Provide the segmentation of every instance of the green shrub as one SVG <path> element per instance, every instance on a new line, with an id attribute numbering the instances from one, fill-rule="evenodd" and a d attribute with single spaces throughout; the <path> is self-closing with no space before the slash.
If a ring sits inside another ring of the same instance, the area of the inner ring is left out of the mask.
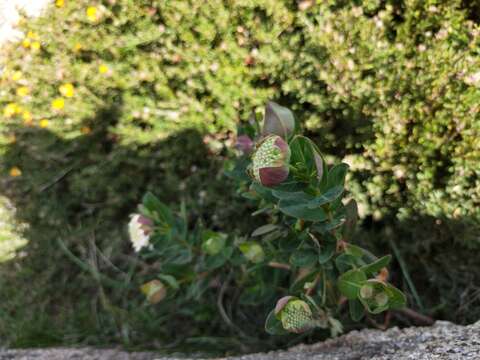
<path id="1" fill-rule="evenodd" d="M 327 330 L 333 337 L 343 332 L 342 318 L 348 317 L 357 322 L 367 314 L 374 315 L 403 308 L 406 304 L 406 296 L 388 281 L 388 265 L 392 259 L 390 255 L 379 258 L 356 244 L 354 236 L 358 215 L 356 201 L 345 191 L 345 179 L 349 166 L 342 162 L 329 167 L 315 144 L 309 138 L 295 132 L 295 122 L 292 112 L 270 101 L 266 106 L 261 132 L 259 122 L 253 120 L 240 130 L 244 138 L 256 139 L 236 160 L 227 174 L 234 179 L 242 196 L 254 204 L 251 216 L 258 216 L 264 221 L 261 226 L 248 229 L 244 234 L 233 228 L 227 233 L 212 231 L 190 217 L 184 204 L 178 209 L 171 209 L 151 193 L 146 194 L 136 213 L 132 214 L 129 224 L 130 240 L 141 262 L 152 269 L 134 276 L 146 282 L 140 287 L 149 303 L 155 304 L 151 321 L 163 328 L 183 317 L 191 329 L 201 328 L 204 320 L 214 323 L 223 323 L 230 334 L 247 343 L 260 336 L 264 329 L 271 335 L 283 336 L 291 334 L 312 334 Z M 175 337 L 178 342 L 190 332 L 176 328 Z M 206 329 L 204 336 L 208 336 L 210 331 Z"/>
<path id="2" fill-rule="evenodd" d="M 72 138 L 91 131 L 96 109 L 108 103 L 122 101 L 123 109 L 111 131 L 121 144 L 144 144 L 154 142 L 180 129 L 193 127 L 213 133 L 234 129 L 236 119 L 248 116 L 241 109 L 258 105 L 273 96 L 293 105 L 293 110 L 304 118 L 306 127 L 322 136 L 321 148 L 328 153 L 348 155 L 359 186 L 366 195 L 360 198 L 363 216 L 372 215 L 378 218 L 397 212 L 405 218 L 418 213 L 449 219 L 468 217 L 478 223 L 479 186 L 478 181 L 478 96 L 477 25 L 468 19 L 471 10 L 462 8 L 461 1 L 325 1 L 315 5 L 307 0 L 298 7 L 290 1 L 211 1 L 203 4 L 193 1 L 136 2 L 124 0 L 102 5 L 84 1 L 66 2 L 65 7 L 52 10 L 47 17 L 26 25 L 31 31 L 24 42 L 10 48 L 3 77 L 0 101 L 9 117 L 0 125 L 25 123 L 47 127 L 63 138 Z M 52 101 L 64 97 L 63 109 L 52 110 Z M 73 97 L 67 98 L 65 84 L 73 86 Z M 88 17 L 88 5 L 97 10 Z M 40 50 L 31 49 L 39 41 Z"/>

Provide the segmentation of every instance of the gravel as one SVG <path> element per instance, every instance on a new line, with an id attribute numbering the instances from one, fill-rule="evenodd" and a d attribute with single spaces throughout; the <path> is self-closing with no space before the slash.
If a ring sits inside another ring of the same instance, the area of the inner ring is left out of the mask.
<path id="1" fill-rule="evenodd" d="M 393 328 L 386 331 L 370 330 L 354 331 L 341 337 L 312 345 L 301 345 L 286 351 L 271 352 L 264 354 L 254 354 L 237 357 L 224 358 L 230 360 L 373 360 L 443 360 L 447 359 L 458 360 L 480 360 L 480 321 L 470 326 L 459 326 L 448 322 L 438 321 L 433 327 L 415 327 L 403 329 Z M 127 353 L 115 350 L 105 350 L 88 348 L 78 349 L 62 349 L 10 350 L 0 351 L 0 360 L 110 360 L 175 360 L 172 358 L 162 357 L 153 353 Z"/>

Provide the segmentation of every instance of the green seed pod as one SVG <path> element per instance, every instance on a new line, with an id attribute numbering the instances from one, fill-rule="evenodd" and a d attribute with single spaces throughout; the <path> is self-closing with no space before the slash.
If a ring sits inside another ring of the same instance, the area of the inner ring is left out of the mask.
<path id="1" fill-rule="evenodd" d="M 278 301 L 275 309 L 275 313 L 277 317 L 281 322 L 284 329 L 293 333 L 301 333 L 315 327 L 315 320 L 309 305 L 304 301 L 294 297 L 284 297 Z"/>

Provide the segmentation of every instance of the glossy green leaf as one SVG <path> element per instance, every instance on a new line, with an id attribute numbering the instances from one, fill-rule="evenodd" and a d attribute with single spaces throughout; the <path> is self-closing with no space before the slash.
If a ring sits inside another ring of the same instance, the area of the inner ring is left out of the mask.
<path id="1" fill-rule="evenodd" d="M 324 264 L 328 262 L 334 255 L 336 250 L 336 242 L 333 242 L 329 241 L 331 242 L 326 242 L 323 244 L 321 244 L 320 252 L 318 258 L 318 262 L 323 265 Z"/>
<path id="2" fill-rule="evenodd" d="M 309 207 L 311 208 L 315 208 L 334 201 L 335 200 L 342 195 L 342 194 L 344 190 L 343 186 L 336 186 L 328 190 L 323 194 L 314 198 L 313 200 L 309 201 Z"/>
<path id="3" fill-rule="evenodd" d="M 360 289 L 367 279 L 366 275 L 363 271 L 352 269 L 341 275 L 338 280 L 338 288 L 341 293 L 350 300 L 356 299 L 358 295 Z"/>
<path id="4" fill-rule="evenodd" d="M 357 299 L 352 299 L 354 300 L 349 300 L 349 309 L 350 317 L 351 317 L 353 321 L 359 321 L 364 317 L 365 313 L 365 309 L 362 303 Z"/>
<path id="5" fill-rule="evenodd" d="M 328 177 L 328 187 L 330 188 L 338 186 L 344 187 L 345 183 L 345 179 L 349 166 L 344 163 L 343 163 L 335 165 L 332 169 L 329 170 Z"/>
<path id="6" fill-rule="evenodd" d="M 349 240 L 351 239 L 354 233 L 356 224 L 358 219 L 358 207 L 356 201 L 352 198 L 345 206 L 345 211 L 346 219 L 345 224 L 343 228 L 343 235 L 344 239 L 348 241 Z"/>
<path id="7" fill-rule="evenodd" d="M 160 274 L 156 276 L 163 281 L 171 287 L 172 289 L 177 290 L 179 289 L 179 285 L 175 277 L 171 275 L 165 274 Z"/>
<path id="8" fill-rule="evenodd" d="M 383 257 L 370 264 L 361 267 L 361 270 L 365 272 L 368 275 L 372 275 L 376 273 L 389 264 L 392 258 L 392 256 L 391 255 L 387 255 Z"/>
<path id="9" fill-rule="evenodd" d="M 317 254 L 315 250 L 313 249 L 300 249 L 295 251 L 294 251 L 290 257 L 290 263 L 295 266 L 302 267 L 308 267 L 306 268 L 313 266 L 317 261 Z"/>
<path id="10" fill-rule="evenodd" d="M 279 228 L 278 225 L 272 224 L 268 224 L 261 226 L 252 232 L 251 236 L 254 237 L 261 236 L 269 233 Z"/>
<path id="11" fill-rule="evenodd" d="M 357 260 L 358 259 L 353 256 L 345 253 L 340 255 L 335 259 L 335 263 L 338 270 L 342 273 L 347 271 L 356 266 Z"/>
<path id="12" fill-rule="evenodd" d="M 307 204 L 303 201 L 291 200 L 280 200 L 279 205 L 279 210 L 285 214 L 296 218 L 301 219 L 308 221 L 318 222 L 323 221 L 327 219 L 327 215 L 322 208 L 310 209 Z"/>

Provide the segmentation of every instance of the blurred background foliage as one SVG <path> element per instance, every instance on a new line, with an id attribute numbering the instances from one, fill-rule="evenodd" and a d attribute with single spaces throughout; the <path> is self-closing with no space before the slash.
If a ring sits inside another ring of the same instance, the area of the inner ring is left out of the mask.
<path id="1" fill-rule="evenodd" d="M 252 109 L 271 99 L 289 107 L 330 159 L 343 159 L 354 169 L 348 187 L 359 203 L 363 226 L 357 237 L 366 247 L 396 254 L 398 262 L 393 274 L 410 294 L 411 306 L 436 318 L 465 323 L 480 319 L 480 266 L 474 252 L 480 248 L 480 123 L 479 117 L 480 83 L 478 8 L 465 0 L 327 0 L 323 1 L 303 0 L 167 0 L 155 2 L 142 0 L 75 1 L 57 0 L 43 18 L 22 21 L 25 39 L 2 47 L 0 84 L 0 142 L 1 192 L 10 221 L 0 220 L 0 250 L 15 237 L 17 243 L 28 242 L 15 259 L 0 265 L 0 340 L 16 347 L 79 343 L 100 344 L 120 342 L 130 346 L 157 347 L 175 335 L 175 323 L 160 328 L 152 310 L 138 294 L 139 279 L 132 278 L 132 273 L 139 270 L 126 236 L 125 224 L 144 192 L 149 190 L 173 205 L 185 200 L 193 217 L 202 218 L 209 227 L 226 232 L 233 228 L 247 232 L 254 227 L 242 200 L 230 197 L 232 186 L 223 175 L 223 166 L 234 140 L 232 134 L 238 121 L 245 121 Z M 207 335 L 227 334 L 215 346 L 229 348 L 234 335 L 220 321 L 204 322 L 186 332 L 194 344 L 210 344 Z"/>

